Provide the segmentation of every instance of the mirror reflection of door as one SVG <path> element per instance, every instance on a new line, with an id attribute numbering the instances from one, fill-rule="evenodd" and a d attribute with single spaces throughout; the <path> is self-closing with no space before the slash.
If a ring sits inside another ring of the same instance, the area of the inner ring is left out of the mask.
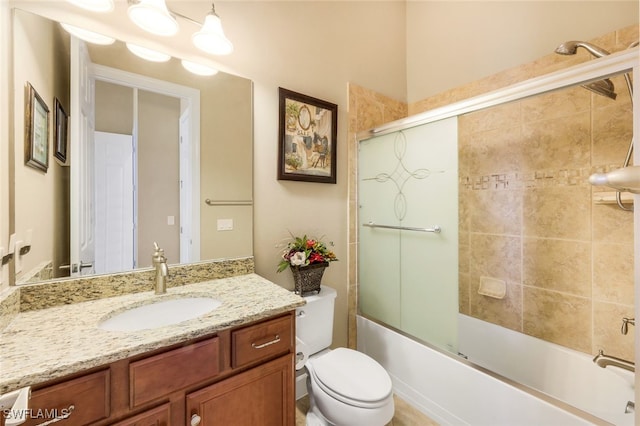
<path id="1" fill-rule="evenodd" d="M 191 249 L 193 232 L 200 231 L 191 221 L 193 177 L 191 163 L 198 158 L 191 136 L 192 118 L 191 98 L 186 100 L 163 87 L 164 82 L 156 82 L 152 79 L 91 64 L 87 56 L 87 63 L 81 68 L 93 70 L 94 74 L 85 79 L 90 86 L 76 90 L 78 94 L 90 92 L 88 104 L 84 108 L 90 118 L 78 120 L 84 124 L 91 123 L 86 129 L 76 130 L 80 137 L 72 138 L 72 153 L 74 148 L 83 156 L 71 164 L 72 171 L 83 174 L 77 193 L 71 197 L 85 210 L 72 210 L 71 222 L 80 228 L 71 243 L 79 257 L 72 256 L 72 274 L 99 273 L 110 273 L 151 266 L 151 251 L 154 241 L 158 243 L 172 262 L 189 262 L 197 260 L 197 254 Z M 91 245 L 83 243 L 90 236 Z M 91 264 L 91 268 L 80 267 Z"/>
<path id="2" fill-rule="evenodd" d="M 71 275 L 93 274 L 94 270 L 94 252 L 95 246 L 93 220 L 95 213 L 93 199 L 94 182 L 93 175 L 89 168 L 94 160 L 94 145 L 93 141 L 95 126 L 95 119 L 94 84 L 89 74 L 91 61 L 85 44 L 72 36 L 71 40 L 70 99 L 71 108 L 70 131 L 70 161 L 71 165 L 70 216 L 70 245 Z"/>
<path id="3" fill-rule="evenodd" d="M 99 274 L 129 270 L 134 268 L 134 225 L 133 145 L 133 136 L 95 131 L 95 197 L 96 209 L 95 232 L 95 272 Z"/>

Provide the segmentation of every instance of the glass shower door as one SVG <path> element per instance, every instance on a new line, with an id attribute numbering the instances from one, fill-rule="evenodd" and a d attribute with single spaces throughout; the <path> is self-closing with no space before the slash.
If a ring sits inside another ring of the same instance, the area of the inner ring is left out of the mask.
<path id="1" fill-rule="evenodd" d="M 458 274 L 458 225 L 457 118 L 451 118 L 377 137 L 360 142 L 358 167 L 359 235 L 359 304 L 361 313 L 439 347 L 457 352 Z"/>

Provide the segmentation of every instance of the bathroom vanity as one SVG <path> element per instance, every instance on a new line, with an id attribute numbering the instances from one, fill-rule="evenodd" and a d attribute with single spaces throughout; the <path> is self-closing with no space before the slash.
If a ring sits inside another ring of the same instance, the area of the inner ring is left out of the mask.
<path id="1" fill-rule="evenodd" d="M 40 425 L 60 416 L 60 425 L 230 425 L 255 424 L 256 420 L 265 425 L 293 425 L 295 421 L 294 404 L 295 308 L 304 304 L 304 299 L 254 274 L 248 274 L 169 289 L 166 295 L 153 295 L 148 292 L 114 297 L 20 313 L 0 332 L 0 350 L 2 361 L 1 394 L 28 385 L 33 389 L 29 403 L 32 417 L 24 425 Z M 215 298 L 223 303 L 212 311 L 194 319 L 171 325 L 135 331 L 109 331 L 99 328 L 102 322 L 117 313 L 159 300 L 194 296 Z"/>

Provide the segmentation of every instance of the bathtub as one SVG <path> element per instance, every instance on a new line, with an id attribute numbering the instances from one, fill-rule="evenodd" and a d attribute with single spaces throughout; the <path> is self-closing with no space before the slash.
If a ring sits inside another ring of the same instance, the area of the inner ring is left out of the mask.
<path id="1" fill-rule="evenodd" d="M 626 403 L 634 400 L 633 375 L 622 371 L 615 372 L 611 367 L 603 369 L 592 363 L 588 356 L 463 315 L 459 316 L 460 351 L 473 362 L 505 375 L 509 374 L 520 383 L 528 382 L 542 392 L 524 388 L 501 379 L 469 364 L 462 359 L 429 347 L 388 328 L 361 316 L 357 316 L 358 350 L 371 356 L 383 365 L 391 376 L 396 394 L 442 425 L 532 426 L 607 425 L 625 426 L 634 424 L 634 414 L 624 414 Z M 563 379 L 569 374 L 573 375 L 570 380 Z M 491 353 L 498 347 L 499 353 Z M 555 396 L 550 399 L 545 393 Z"/>

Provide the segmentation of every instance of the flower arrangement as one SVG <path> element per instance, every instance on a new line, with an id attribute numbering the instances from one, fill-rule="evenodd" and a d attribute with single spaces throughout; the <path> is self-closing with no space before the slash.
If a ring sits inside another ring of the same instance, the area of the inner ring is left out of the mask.
<path id="1" fill-rule="evenodd" d="M 318 239 L 309 238 L 305 235 L 302 237 L 296 237 L 292 236 L 293 240 L 288 243 L 282 255 L 282 259 L 278 266 L 277 272 L 281 272 L 288 267 L 303 266 L 307 266 L 313 264 L 324 263 L 338 260 L 334 253 L 328 249 L 326 244 Z"/>

